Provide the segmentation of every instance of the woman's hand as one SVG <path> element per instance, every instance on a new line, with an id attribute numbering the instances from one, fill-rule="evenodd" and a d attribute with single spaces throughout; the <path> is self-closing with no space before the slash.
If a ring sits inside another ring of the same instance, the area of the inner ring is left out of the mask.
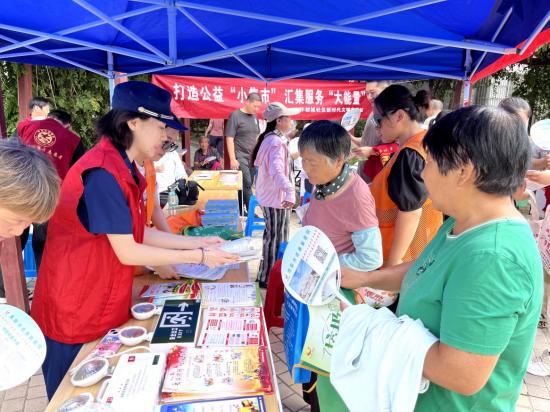
<path id="1" fill-rule="evenodd" d="M 526 174 L 526 178 L 537 183 L 546 185 L 550 185 L 550 171 L 544 171 L 528 170 Z"/>
<path id="2" fill-rule="evenodd" d="M 218 249 L 204 249 L 204 255 L 205 253 L 206 260 L 204 264 L 210 268 L 231 264 L 237 263 L 240 261 L 240 257 L 237 255 L 222 251 Z"/>
<path id="3" fill-rule="evenodd" d="M 341 271 L 341 287 L 349 289 L 356 289 L 364 286 L 365 277 L 365 273 L 356 271 L 345 266 L 342 266 Z"/>
<path id="4" fill-rule="evenodd" d="M 372 147 L 366 146 L 361 147 L 353 148 L 351 152 L 355 156 L 367 158 L 367 159 L 375 153 Z"/>
<path id="5" fill-rule="evenodd" d="M 197 239 L 198 241 L 198 246 L 196 247 L 203 248 L 211 248 L 216 247 L 226 242 L 226 241 L 221 238 L 217 236 L 208 236 L 206 237 L 201 237 Z"/>
<path id="6" fill-rule="evenodd" d="M 158 274 L 161 279 L 179 279 L 180 277 L 177 273 L 174 266 L 170 265 L 165 265 L 163 266 L 158 266 L 153 268 L 154 272 Z"/>
<path id="7" fill-rule="evenodd" d="M 293 209 L 294 205 L 294 203 L 289 201 L 283 201 L 282 204 L 282 208 L 285 209 Z"/>

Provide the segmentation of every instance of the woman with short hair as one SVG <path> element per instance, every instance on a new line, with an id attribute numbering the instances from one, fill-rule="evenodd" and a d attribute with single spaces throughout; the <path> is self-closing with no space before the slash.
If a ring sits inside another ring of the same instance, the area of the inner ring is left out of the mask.
<path id="1" fill-rule="evenodd" d="M 451 410 L 456 411 L 511 411 L 515 408 L 534 342 L 542 297 L 542 265 L 536 244 L 528 224 L 512 203 L 511 196 L 523 182 L 530 158 L 529 140 L 525 128 L 518 118 L 499 108 L 472 106 L 445 115 L 429 130 L 423 142 L 427 157 L 422 176 L 434 206 L 450 217 L 440 229 L 435 237 L 415 261 L 368 273 L 349 271 L 343 273 L 342 285 L 352 288 L 368 286 L 401 292 L 397 314 L 420 320 L 438 340 L 428 350 L 423 365 L 423 376 L 431 381 L 428 391 L 418 396 L 415 411 Z M 361 382 L 357 382 L 357 391 L 361 389 Z"/>
<path id="2" fill-rule="evenodd" d="M 14 140 L 1 140 L 0 145 L 0 241 L 11 237 L 18 236 L 33 222 L 42 223 L 47 221 L 53 213 L 57 204 L 59 193 L 60 180 L 57 172 L 52 163 L 44 153 Z"/>
<path id="3" fill-rule="evenodd" d="M 165 127 L 183 128 L 169 109 L 171 97 L 168 92 L 149 83 L 132 81 L 120 84 L 115 88 L 111 110 L 99 120 L 97 127 L 100 142 L 84 155 L 69 171 L 62 186 L 59 204 L 50 222 L 44 256 L 37 279 L 32 311 L 32 315 L 46 336 L 47 354 L 43 367 L 47 393 L 50 399 L 83 344 L 104 336 L 110 329 L 118 327 L 129 319 L 132 291 L 134 266 L 158 266 L 181 263 L 201 263 L 211 267 L 237 262 L 237 256 L 217 250 L 216 245 L 222 242 L 220 238 L 193 238 L 162 232 L 145 226 L 146 215 L 143 199 L 145 180 L 137 170 L 136 163 L 157 156 L 167 142 Z"/>
<path id="4" fill-rule="evenodd" d="M 351 147 L 351 140 L 347 131 L 339 124 L 328 121 L 316 121 L 303 131 L 298 144 L 304 168 L 311 183 L 316 186 L 303 219 L 303 224 L 315 226 L 326 234 L 334 246 L 339 257 L 342 273 L 351 270 L 371 271 L 382 265 L 382 249 L 380 232 L 376 215 L 374 200 L 368 186 L 361 177 L 351 171 L 346 161 Z M 330 412 L 346 411 L 347 409 L 331 384 L 329 378 L 318 375 L 317 380 L 317 393 L 320 410 Z M 378 302 L 370 301 L 371 305 L 376 306 L 387 297 L 391 299 L 384 304 L 392 303 L 391 297 L 384 296 L 383 292 L 371 290 L 371 295 L 380 298 Z M 354 294 L 352 290 L 342 290 L 350 301 L 363 301 L 364 296 Z"/>

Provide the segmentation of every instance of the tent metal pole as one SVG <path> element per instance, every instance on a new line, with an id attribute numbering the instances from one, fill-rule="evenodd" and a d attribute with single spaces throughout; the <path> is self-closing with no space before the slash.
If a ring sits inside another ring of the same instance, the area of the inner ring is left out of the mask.
<path id="1" fill-rule="evenodd" d="M 533 31 L 526 41 L 524 45 L 520 48 L 519 54 L 522 55 L 527 49 L 550 20 L 550 9 L 546 14 L 541 21 Z"/>
<path id="2" fill-rule="evenodd" d="M 108 77 L 109 87 L 109 100 L 111 108 L 112 106 L 112 101 L 114 92 L 115 82 L 115 78 L 113 69 L 114 67 L 113 55 L 111 52 L 107 52 Z"/>
<path id="3" fill-rule="evenodd" d="M 181 59 L 177 63 L 168 67 L 160 67 L 152 69 L 148 69 L 122 75 L 115 75 L 115 78 L 137 76 L 137 75 L 153 73 L 160 71 L 182 67 L 188 65 L 183 63 Z M 243 74 L 215 68 L 199 64 L 193 64 L 189 66 L 204 68 L 208 70 L 216 71 L 227 74 L 236 75 L 243 77 L 258 80 L 254 77 Z M 256 53 L 264 51 L 266 47 L 258 47 L 258 48 L 247 50 L 240 52 L 234 54 L 244 55 Z"/>
<path id="4" fill-rule="evenodd" d="M 168 62 L 170 61 L 170 57 L 151 44 L 141 37 L 121 24 L 115 21 L 110 17 L 94 6 L 90 4 L 84 0 L 72 0 L 81 7 L 102 20 L 140 45 L 154 54 Z"/>
<path id="5" fill-rule="evenodd" d="M 290 79 L 324 73 L 356 66 L 355 64 L 345 64 L 343 65 L 335 66 L 323 69 L 299 73 L 292 75 L 277 78 L 270 81 L 277 81 Z M 423 53 L 440 49 L 443 48 L 440 46 L 435 46 L 431 47 L 405 52 L 381 57 L 368 60 L 368 62 L 376 62 L 411 55 Z"/>
<path id="6" fill-rule="evenodd" d="M 92 72 L 101 76 L 105 76 L 105 73 L 100 71 L 84 65 L 70 59 L 62 57 L 48 51 L 42 50 L 37 48 L 33 46 L 24 46 L 31 50 L 38 53 L 63 62 L 76 67 Z M 7 36 L 0 35 L 0 39 L 14 43 L 18 41 Z M 0 58 L 4 58 L 1 55 Z"/>
<path id="7" fill-rule="evenodd" d="M 466 107 L 470 105 L 471 91 L 471 85 L 469 80 L 465 80 L 464 82 L 463 80 L 463 100 L 462 107 Z"/>
<path id="8" fill-rule="evenodd" d="M 161 0 L 130 0 L 128 1 L 135 2 L 149 4 L 159 5 L 163 5 L 164 7 L 165 3 Z"/>
<path id="9" fill-rule="evenodd" d="M 160 58 L 157 56 L 125 48 L 94 43 L 73 38 L 59 35 L 46 33 L 41 31 L 14 26 L 0 23 L 0 29 L 27 34 L 39 37 L 46 37 L 49 39 L 88 47 L 130 57 L 155 63 L 164 64 L 165 60 Z"/>
<path id="10" fill-rule="evenodd" d="M 32 50 L 28 52 L 20 52 L 16 53 L 0 54 L 0 59 L 4 59 L 24 57 L 38 55 L 42 54 L 42 51 L 33 52 Z M 45 52 L 56 53 L 64 53 L 78 51 L 92 50 L 88 47 L 73 47 L 71 48 L 66 48 L 48 49 L 44 50 Z"/>
<path id="11" fill-rule="evenodd" d="M 459 76 L 428 71 L 409 69 L 396 66 L 382 65 L 375 63 L 371 63 L 368 61 L 359 61 L 326 56 L 312 53 L 302 52 L 282 48 L 274 47 L 271 49 L 274 51 L 288 54 L 314 58 L 336 62 L 350 64 L 356 66 L 362 66 L 375 68 L 385 70 L 391 70 L 409 73 L 429 76 L 459 80 L 463 80 L 463 77 Z"/>
<path id="12" fill-rule="evenodd" d="M 202 63 L 224 57 L 227 57 L 231 52 L 236 53 L 250 49 L 300 37 L 322 31 L 315 29 L 302 29 L 285 34 L 276 36 L 265 39 L 230 48 L 225 51 L 221 51 L 209 53 L 194 58 L 190 63 Z M 331 22 L 334 24 L 341 25 L 347 25 L 376 18 L 381 16 L 393 14 L 408 10 L 422 7 L 441 2 L 436 0 L 424 0 L 408 3 L 403 5 L 364 14 Z"/>
<path id="13" fill-rule="evenodd" d="M 491 39 L 491 41 L 495 41 L 503 29 L 510 17 L 513 11 L 513 7 L 510 7 Z M 485 58 L 487 56 L 488 52 L 484 52 L 477 62 L 469 77 L 471 78 L 477 71 Z"/>
<path id="14" fill-rule="evenodd" d="M 483 41 L 439 39 L 431 37 L 411 35 L 341 26 L 339 25 L 308 21 L 298 19 L 268 15 L 225 8 L 200 4 L 184 1 L 178 1 L 176 5 L 187 8 L 191 8 L 223 14 L 289 25 L 301 26 L 307 28 L 323 30 L 370 37 L 381 38 L 445 46 L 450 47 L 483 51 L 488 51 L 501 54 L 511 54 L 516 53 L 516 48 L 504 45 L 496 44 Z"/>
<path id="15" fill-rule="evenodd" d="M 149 13 L 160 9 L 163 7 L 155 6 L 151 6 L 128 12 L 112 17 L 112 19 L 116 21 Z M 58 35 L 65 35 L 85 30 L 107 24 L 102 20 L 88 23 L 63 30 L 55 33 Z M 49 40 L 49 37 L 39 37 L 23 41 L 15 45 L 7 46 L 0 48 L 0 53 L 6 52 L 12 50 L 28 45 L 34 44 L 48 40 Z"/>
<path id="16" fill-rule="evenodd" d="M 177 9 L 194 24 L 198 28 L 202 31 L 210 38 L 226 51 L 229 47 L 216 36 L 197 19 L 190 13 L 187 10 L 180 8 Z M 255 74 L 257 78 L 266 83 L 266 79 L 255 69 L 235 53 L 231 53 L 231 56 L 235 58 L 239 62 L 254 74 Z"/>
<path id="17" fill-rule="evenodd" d="M 169 0 L 169 5 L 167 8 L 168 34 L 169 55 L 171 63 L 174 63 L 177 59 L 177 10 L 174 4 L 175 4 L 174 0 Z"/>

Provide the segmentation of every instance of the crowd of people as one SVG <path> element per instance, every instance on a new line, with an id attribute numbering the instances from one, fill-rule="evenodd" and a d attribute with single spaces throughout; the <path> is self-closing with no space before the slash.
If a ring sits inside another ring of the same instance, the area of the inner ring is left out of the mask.
<path id="1" fill-rule="evenodd" d="M 436 409 L 498 411 L 514 409 L 531 355 L 543 298 L 543 273 L 539 251 L 529 226 L 512 201 L 522 195 L 526 174 L 534 181 L 550 183 L 549 156 L 535 149 L 527 133 L 531 112 L 528 103 L 518 98 L 505 99 L 497 108 L 472 106 L 450 112 L 424 91 L 413 94 L 406 86 L 382 81 L 366 82 L 366 93 L 373 107 L 360 137 L 353 136 L 338 123 L 325 120 L 314 122 L 300 132 L 297 154 L 290 151 L 288 142 L 296 135 L 293 119 L 300 111 L 276 102 L 264 106 L 258 93 L 250 93 L 243 106 L 232 113 L 227 120 L 211 119 L 194 156 L 193 169 L 239 169 L 243 176 L 242 203 L 246 209 L 254 192 L 265 220 L 262 261 L 256 279 L 265 289 L 282 243 L 288 241 L 291 212 L 299 202 L 292 173 L 294 160 L 298 155 L 312 192 L 301 223 L 319 228 L 328 236 L 338 253 L 342 271 L 342 293 L 357 302 L 360 289 L 369 288 L 394 294 L 390 308 L 397 316 L 418 320 L 435 342 L 425 353 L 420 373 L 431 382 L 428 390 L 417 397 L 416 410 L 430 411 Z M 130 81 L 116 86 L 111 109 L 97 122 L 98 142 L 88 153 L 70 126 L 70 115 L 62 110 L 50 110 L 50 102 L 37 98 L 30 102 L 31 116 L 18 125 L 19 140 L 0 142 L 0 239 L 21 235 L 33 223 L 33 245 L 39 269 L 31 314 L 45 334 L 48 350 L 43 370 L 50 399 L 82 346 L 129 319 L 134 266 L 156 266 L 165 278 L 174 275 L 171 265 L 184 262 L 199 263 L 212 267 L 237 261 L 237 256 L 217 250 L 218 237 L 193 238 L 170 234 L 157 195 L 188 174 L 173 145 L 183 127 L 170 110 L 171 94 L 149 83 Z M 309 396 L 313 411 L 347 411 L 346 404 L 327 377 L 318 376 L 314 396 Z M 348 162 L 350 156 L 362 158 L 356 173 Z M 262 108 L 266 127 L 262 133 L 257 115 Z M 360 392 L 362 382 L 354 382 Z M 386 368 L 401 368 L 397 363 Z"/>

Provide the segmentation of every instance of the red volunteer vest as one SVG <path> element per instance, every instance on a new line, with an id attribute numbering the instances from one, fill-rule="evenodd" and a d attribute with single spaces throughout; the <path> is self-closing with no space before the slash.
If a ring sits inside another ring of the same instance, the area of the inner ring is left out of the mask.
<path id="1" fill-rule="evenodd" d="M 23 142 L 44 152 L 49 156 L 57 170 L 61 179 L 64 179 L 69 169 L 75 151 L 80 141 L 80 137 L 52 118 L 48 118 L 43 120 L 33 120 L 20 123 L 19 129 L 20 137 Z"/>
<path id="2" fill-rule="evenodd" d="M 126 266 L 119 261 L 106 236 L 90 234 L 82 225 L 77 214 L 77 206 L 83 192 L 82 173 L 89 169 L 101 167 L 114 176 L 128 202 L 132 219 L 134 240 L 139 243 L 143 242 L 145 222 L 145 213 L 142 193 L 145 188 L 145 180 L 138 172 L 139 186 L 135 182 L 129 169 L 119 153 L 108 139 L 104 138 L 95 147 L 84 155 L 70 170 L 63 183 L 59 203 L 49 224 L 46 246 L 37 281 L 31 314 L 46 336 L 59 342 L 70 344 L 89 342 L 101 337 L 110 329 L 121 325 L 129 319 L 131 303 L 133 276 L 133 266 Z"/>

